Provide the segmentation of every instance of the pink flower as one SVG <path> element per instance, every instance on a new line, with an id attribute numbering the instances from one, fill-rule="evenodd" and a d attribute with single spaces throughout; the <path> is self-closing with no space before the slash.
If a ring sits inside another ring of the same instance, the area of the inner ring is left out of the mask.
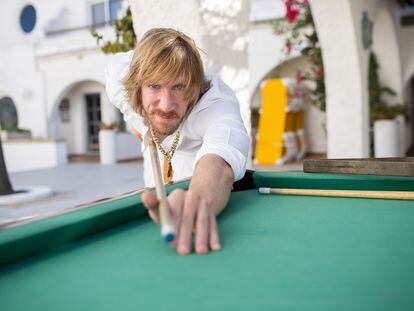
<path id="1" fill-rule="evenodd" d="M 315 74 L 317 78 L 318 77 L 319 78 L 323 76 L 323 67 L 320 67 L 316 72 Z"/>
<path id="2" fill-rule="evenodd" d="M 290 54 L 292 49 L 292 46 L 290 40 L 286 40 L 285 46 L 286 46 L 287 53 Z"/>
<path id="3" fill-rule="evenodd" d="M 286 5 L 286 18 L 289 24 L 295 22 L 299 13 L 299 10 L 297 9 L 292 8 L 292 6 L 290 6 Z"/>
<path id="4" fill-rule="evenodd" d="M 297 71 L 295 75 L 296 83 L 298 86 L 301 82 L 301 72 L 299 71 Z"/>

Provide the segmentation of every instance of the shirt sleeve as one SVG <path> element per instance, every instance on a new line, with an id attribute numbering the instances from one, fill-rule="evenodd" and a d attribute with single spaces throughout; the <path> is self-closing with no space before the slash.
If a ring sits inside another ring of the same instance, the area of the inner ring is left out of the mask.
<path id="1" fill-rule="evenodd" d="M 235 98 L 235 102 L 227 100 L 219 100 L 214 103 L 207 109 L 200 111 L 197 115 L 193 123 L 193 128 L 196 133 L 202 137 L 203 142 L 201 148 L 196 154 L 195 165 L 205 154 L 216 154 L 225 160 L 231 167 L 233 171 L 235 181 L 240 180 L 245 173 L 250 140 L 240 114 L 239 106 Z"/>
<path id="2" fill-rule="evenodd" d="M 132 108 L 127 99 L 127 95 L 122 80 L 128 72 L 133 51 L 128 52 L 118 53 L 111 57 L 105 69 L 106 91 L 110 102 L 123 114 L 124 120 L 136 130 L 142 134 L 143 130 L 143 120 Z"/>

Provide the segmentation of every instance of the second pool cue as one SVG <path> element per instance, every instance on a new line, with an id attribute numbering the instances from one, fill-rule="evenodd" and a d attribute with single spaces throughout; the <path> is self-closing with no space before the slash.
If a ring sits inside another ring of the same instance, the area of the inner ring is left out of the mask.
<path id="1" fill-rule="evenodd" d="M 271 188 L 259 188 L 259 193 L 264 194 L 271 194 L 294 195 L 314 196 L 337 197 L 362 198 L 382 199 L 405 200 L 414 200 L 414 191 L 387 191 L 365 190 L 336 190 L 314 189 L 293 189 Z"/>
<path id="2" fill-rule="evenodd" d="M 161 171 L 160 161 L 159 160 L 157 148 L 152 138 L 148 136 L 148 141 L 150 149 L 152 168 L 155 183 L 156 191 L 157 198 L 159 202 L 158 208 L 160 217 L 161 233 L 162 237 L 166 242 L 170 243 L 175 240 L 174 226 L 170 223 L 169 208 L 167 200 L 166 192 Z"/>

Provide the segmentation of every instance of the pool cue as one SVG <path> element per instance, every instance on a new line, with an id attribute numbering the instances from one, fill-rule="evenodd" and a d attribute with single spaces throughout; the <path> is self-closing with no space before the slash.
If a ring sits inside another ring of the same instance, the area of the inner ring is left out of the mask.
<path id="1" fill-rule="evenodd" d="M 148 137 L 148 141 L 150 149 L 151 158 L 153 174 L 155 182 L 157 198 L 160 204 L 158 205 L 160 217 L 161 233 L 162 238 L 168 243 L 174 242 L 175 238 L 174 226 L 170 223 L 169 210 L 165 188 L 163 181 L 158 153 L 157 148 L 152 138 L 153 137 Z"/>
<path id="2" fill-rule="evenodd" d="M 414 191 L 387 191 L 365 190 L 335 190 L 313 189 L 293 189 L 271 188 L 259 188 L 259 193 L 264 194 L 271 194 L 294 195 L 313 196 L 336 197 L 359 198 L 385 199 L 402 200 L 414 200 Z"/>

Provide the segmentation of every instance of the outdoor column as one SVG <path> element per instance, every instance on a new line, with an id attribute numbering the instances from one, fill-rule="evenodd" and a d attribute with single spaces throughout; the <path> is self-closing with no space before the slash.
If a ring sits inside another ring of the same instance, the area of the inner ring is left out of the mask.
<path id="1" fill-rule="evenodd" d="M 361 2 L 350 0 L 311 0 L 310 2 L 315 23 L 321 45 L 324 65 L 325 83 L 327 100 L 326 111 L 327 122 L 326 126 L 327 132 L 327 157 L 332 158 L 369 157 L 369 133 L 367 80 L 368 52 L 362 48 L 361 28 L 362 10 L 369 10 L 377 1 L 365 1 Z"/>

